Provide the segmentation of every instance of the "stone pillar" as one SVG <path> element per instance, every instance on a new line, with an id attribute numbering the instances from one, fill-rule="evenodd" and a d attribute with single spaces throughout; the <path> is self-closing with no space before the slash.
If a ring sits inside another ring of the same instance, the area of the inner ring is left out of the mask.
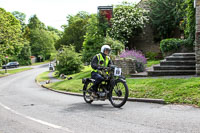
<path id="1" fill-rule="evenodd" d="M 196 60 L 196 73 L 199 77 L 200 75 L 200 0 L 195 0 L 196 4 L 195 2 L 196 6 L 196 29 L 195 42 L 195 46 Z"/>

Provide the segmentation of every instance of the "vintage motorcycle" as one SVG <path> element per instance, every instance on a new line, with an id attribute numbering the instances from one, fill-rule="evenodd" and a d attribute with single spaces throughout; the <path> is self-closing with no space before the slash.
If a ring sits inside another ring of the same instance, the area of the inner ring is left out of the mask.
<path id="1" fill-rule="evenodd" d="M 86 103 L 91 103 L 95 100 L 100 100 L 104 101 L 107 99 L 109 100 L 114 107 L 119 108 L 123 106 L 126 102 L 128 98 L 129 92 L 128 87 L 126 83 L 125 77 L 122 76 L 121 68 L 116 67 L 118 66 L 112 65 L 111 66 L 103 69 L 104 70 L 99 71 L 104 78 L 104 80 L 99 84 L 98 88 L 97 97 L 94 97 L 90 94 L 92 94 L 92 87 L 95 81 L 95 80 L 90 78 L 86 78 L 82 79 L 82 83 L 84 84 L 83 89 L 83 96 Z"/>

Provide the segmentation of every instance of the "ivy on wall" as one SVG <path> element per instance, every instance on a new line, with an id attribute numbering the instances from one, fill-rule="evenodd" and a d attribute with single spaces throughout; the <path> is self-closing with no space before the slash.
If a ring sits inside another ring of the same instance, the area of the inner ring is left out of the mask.
<path id="1" fill-rule="evenodd" d="M 185 8 L 186 18 L 185 16 L 186 26 L 184 32 L 186 37 L 188 38 L 188 37 L 194 40 L 193 41 L 194 43 L 195 35 L 195 11 L 194 4 L 194 0 L 186 0 L 185 3 L 187 6 L 186 10 Z"/>

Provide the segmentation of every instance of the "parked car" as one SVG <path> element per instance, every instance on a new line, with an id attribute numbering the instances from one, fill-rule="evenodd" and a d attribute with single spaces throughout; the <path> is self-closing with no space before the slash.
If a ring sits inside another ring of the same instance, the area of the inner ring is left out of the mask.
<path id="1" fill-rule="evenodd" d="M 19 67 L 19 63 L 17 62 L 11 62 L 7 63 L 7 64 L 2 66 L 2 69 L 6 69 L 6 67 L 9 68 L 15 68 Z"/>

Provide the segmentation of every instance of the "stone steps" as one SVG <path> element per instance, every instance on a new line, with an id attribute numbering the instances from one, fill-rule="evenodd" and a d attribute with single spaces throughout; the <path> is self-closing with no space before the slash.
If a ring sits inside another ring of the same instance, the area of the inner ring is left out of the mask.
<path id="1" fill-rule="evenodd" d="M 195 56 L 195 53 L 175 53 L 173 54 L 171 55 L 173 56 Z"/>
<path id="2" fill-rule="evenodd" d="M 185 75 L 195 75 L 196 71 L 197 70 L 183 70 L 185 71 L 179 70 L 157 70 L 155 71 L 148 71 L 148 76 L 170 76 Z"/>
<path id="3" fill-rule="evenodd" d="M 197 68 L 194 66 L 162 66 L 158 65 L 153 67 L 155 71 L 156 70 L 194 70 Z"/>
<path id="4" fill-rule="evenodd" d="M 180 60 L 184 61 L 191 60 L 195 60 L 195 56 L 170 56 L 166 57 L 166 60 L 169 61 L 175 61 Z"/>
<path id="5" fill-rule="evenodd" d="M 189 60 L 185 61 L 181 60 L 176 60 L 172 61 L 162 60 L 161 62 L 160 60 L 160 65 L 163 66 L 167 66 L 171 65 L 178 66 L 184 66 L 182 65 L 188 66 L 192 65 L 192 66 L 196 64 L 196 61 L 194 60 Z"/>
<path id="6" fill-rule="evenodd" d="M 170 56 L 166 57 L 164 60 L 160 61 L 160 65 L 155 65 L 152 70 L 148 70 L 147 72 L 148 76 L 169 76 L 186 75 L 195 75 L 196 73 L 196 67 L 195 54 L 193 53 L 175 53 Z"/>

